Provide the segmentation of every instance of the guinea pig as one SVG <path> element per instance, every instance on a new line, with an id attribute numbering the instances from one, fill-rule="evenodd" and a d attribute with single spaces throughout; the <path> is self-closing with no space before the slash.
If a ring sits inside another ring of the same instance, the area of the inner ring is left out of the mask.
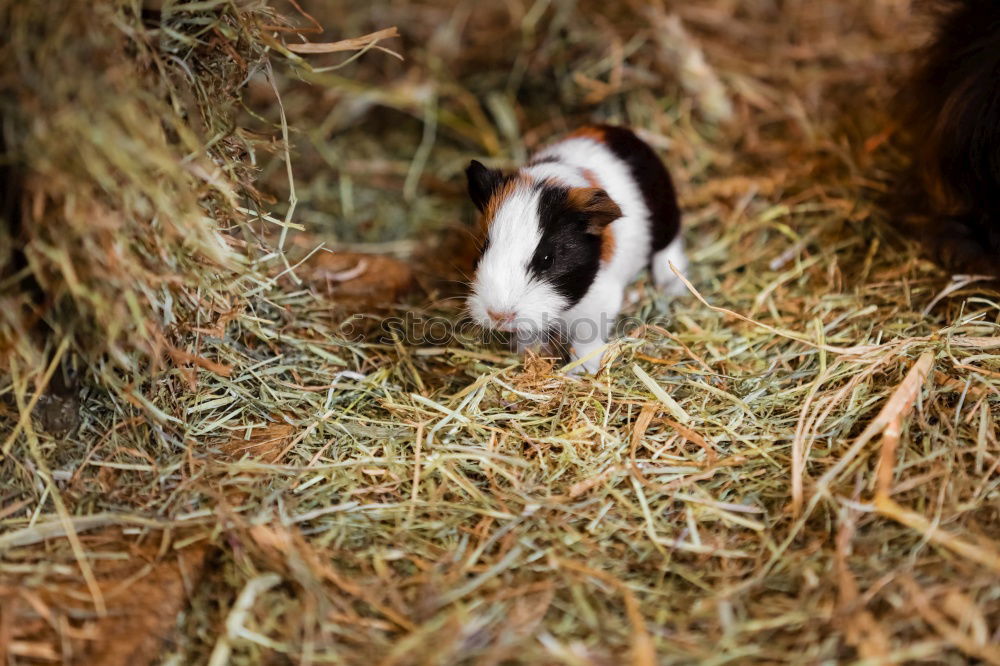
<path id="1" fill-rule="evenodd" d="M 912 159 L 911 171 L 901 186 L 896 208 L 900 218 L 924 240 L 931 257 L 950 271 L 1000 276 L 1000 3 L 995 0 L 942 0 L 936 6 L 941 10 L 935 36 L 921 54 L 919 63 L 897 99 L 907 136 L 907 151 Z"/>
<path id="2" fill-rule="evenodd" d="M 526 165 L 509 174 L 472 161 L 466 171 L 469 195 L 481 214 L 484 240 L 467 304 L 471 318 L 484 327 L 514 333 L 520 351 L 557 339 L 568 345 L 571 359 L 583 361 L 575 367 L 595 374 L 601 368 L 602 352 L 623 302 L 626 286 L 645 268 L 649 267 L 656 286 L 669 292 L 684 288 L 669 265 L 683 273 L 688 269 L 680 231 L 680 212 L 672 179 L 655 152 L 629 129 L 604 125 L 586 126 L 534 155 Z"/>

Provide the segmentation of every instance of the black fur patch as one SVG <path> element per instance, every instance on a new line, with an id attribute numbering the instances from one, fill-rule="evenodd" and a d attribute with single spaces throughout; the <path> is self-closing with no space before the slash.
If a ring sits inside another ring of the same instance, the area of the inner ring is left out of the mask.
<path id="1" fill-rule="evenodd" d="M 534 276 L 551 284 L 559 294 L 566 298 L 570 307 L 578 303 L 590 288 L 599 269 L 601 241 L 600 236 L 588 231 L 591 221 L 588 214 L 570 205 L 568 197 L 568 189 L 549 185 L 540 185 L 539 218 L 542 237 L 529 265 L 529 270 Z"/>
<path id="2" fill-rule="evenodd" d="M 607 125 L 598 125 L 604 136 L 605 145 L 620 159 L 627 164 L 632 175 L 638 184 L 645 203 L 651 214 L 651 255 L 666 247 L 679 233 L 681 215 L 674 186 L 667 170 L 655 152 L 631 131 L 625 128 Z"/>
<path id="3" fill-rule="evenodd" d="M 554 156 L 545 156 L 547 157 L 532 158 L 526 165 L 526 167 L 530 167 L 542 164 L 559 162 L 559 159 Z"/>
<path id="4" fill-rule="evenodd" d="M 484 212 L 491 198 L 503 185 L 508 178 L 499 170 L 488 168 L 480 162 L 472 160 L 466 170 L 469 196 L 480 212 Z"/>

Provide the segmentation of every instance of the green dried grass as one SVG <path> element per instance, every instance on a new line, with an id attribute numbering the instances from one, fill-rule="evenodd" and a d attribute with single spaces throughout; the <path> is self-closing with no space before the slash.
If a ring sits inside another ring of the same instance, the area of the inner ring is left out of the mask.
<path id="1" fill-rule="evenodd" d="M 365 59 L 343 74 L 379 87 L 334 88 L 329 132 L 360 94 L 389 105 L 346 134 L 301 137 L 299 212 L 336 200 L 350 189 L 417 235 L 446 226 L 461 204 L 427 177 L 448 179 L 466 157 L 492 151 L 511 161 L 555 127 L 592 117 L 634 122 L 659 140 L 683 190 L 693 271 L 690 295 L 667 305 L 640 282 L 633 314 L 670 313 L 669 328 L 646 327 L 615 343 L 611 368 L 597 379 L 565 379 L 542 361 L 519 362 L 501 349 L 460 337 L 436 346 L 343 341 L 339 317 L 309 284 L 262 289 L 218 336 L 202 335 L 192 352 L 232 370 L 228 375 L 188 367 L 170 369 L 140 388 L 147 409 L 90 389 L 78 431 L 66 441 L 37 432 L 38 449 L 51 467 L 86 550 L 89 530 L 123 527 L 122 544 L 164 538 L 166 550 L 210 542 L 215 553 L 209 572 L 191 586 L 191 605 L 165 658 L 180 663 L 260 663 L 269 659 L 308 663 L 871 663 L 995 661 L 1000 620 L 997 421 L 1000 413 L 1000 308 L 996 292 L 967 279 L 950 282 L 886 227 L 875 199 L 885 187 L 882 168 L 899 158 L 873 140 L 888 124 L 878 110 L 888 75 L 915 41 L 906 7 L 894 2 L 789 3 L 784 12 L 708 0 L 678 10 L 730 94 L 737 92 L 737 139 L 703 123 L 654 50 L 637 11 L 594 22 L 568 2 L 498 21 L 492 8 L 471 14 L 466 49 L 446 52 L 450 67 L 434 69 L 435 45 L 447 45 L 450 5 L 380 6 L 370 20 L 406 26 L 410 75 L 435 93 L 436 106 L 420 106 L 399 66 Z M 36 434 L 30 423 L 2 468 L 14 479 L 3 504 L 18 507 L 2 518 L 0 574 L 9 597 L 74 584 L 78 568 L 26 449 Z M 437 119 L 430 160 L 416 179 L 425 190 L 419 204 L 405 204 L 413 148 L 429 136 L 419 124 L 398 123 L 398 112 Z M 465 103 L 470 91 L 501 90 L 490 111 L 509 107 L 520 126 L 508 136 Z M 417 314 L 459 316 L 451 287 L 427 278 L 429 294 L 406 307 Z M 267 455 L 233 455 L 232 443 L 275 428 L 288 423 Z M 315 99 L 289 82 L 282 90 L 288 117 L 310 119 Z M 620 85 L 599 103 L 585 101 L 594 80 L 612 80 L 618 52 L 629 54 Z M 355 154 L 382 147 L 381 195 L 368 190 L 374 166 Z M 19 640 L 65 647 L 50 629 Z M 311 161 L 337 155 L 335 182 Z M 368 237 L 384 241 L 403 227 L 374 226 Z M 514 76 L 528 92 L 516 99 L 501 82 Z M 93 618 L 86 594 L 70 624 Z M 375 143 L 368 138 L 387 118 L 397 125 Z M 555 76 L 558 106 L 538 93 Z M 13 620 L 27 622 L 38 610 L 20 603 Z M 30 398 L 28 377 L 9 389 Z M 498 52 L 496 43 L 519 43 L 519 50 Z M 49 603 L 57 616 L 72 606 Z"/>
<path id="2" fill-rule="evenodd" d="M 0 8 L 6 36 L 2 56 L 8 64 L 0 88 L 7 162 L 18 182 L 9 184 L 16 207 L 4 222 L 5 245 L 24 248 L 21 260 L 8 253 L 0 267 L 5 277 L 0 332 L 0 352 L 34 362 L 45 351 L 46 341 L 70 337 L 78 351 L 94 356 L 106 354 L 117 364 L 137 372 L 143 360 L 160 354 L 171 328 L 206 304 L 191 296 L 199 287 L 205 300 L 226 289 L 225 284 L 247 264 L 219 232 L 238 223 L 237 200 L 251 182 L 252 167 L 244 157 L 254 147 L 244 134 L 233 131 L 234 114 L 239 108 L 241 80 L 264 65 L 260 23 L 275 20 L 265 5 L 243 7 L 220 1 L 205 3 L 166 3 L 158 26 L 143 25 L 140 2 L 101 2 L 5 3 Z"/>

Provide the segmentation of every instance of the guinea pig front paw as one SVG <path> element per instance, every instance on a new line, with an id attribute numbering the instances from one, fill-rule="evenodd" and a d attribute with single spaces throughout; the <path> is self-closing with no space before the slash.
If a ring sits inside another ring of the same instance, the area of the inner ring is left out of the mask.
<path id="1" fill-rule="evenodd" d="M 602 354 L 598 353 L 590 356 L 584 361 L 573 366 L 566 370 L 567 375 L 574 376 L 580 376 L 584 374 L 596 375 L 601 369 Z M 576 361 L 587 354 L 573 355 L 571 360 Z"/>

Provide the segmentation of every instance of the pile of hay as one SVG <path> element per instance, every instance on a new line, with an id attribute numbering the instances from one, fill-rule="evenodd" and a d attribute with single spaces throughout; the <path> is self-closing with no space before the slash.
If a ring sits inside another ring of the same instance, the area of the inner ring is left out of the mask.
<path id="1" fill-rule="evenodd" d="M 162 14 L 137 3 L 3 2 L 2 7 L 4 73 L 0 86 L 7 177 L 0 268 L 4 277 L 3 306 L 0 310 L 0 351 L 28 363 L 66 339 L 79 353 L 106 354 L 110 361 L 136 373 L 163 354 L 169 329 L 208 304 L 243 267 L 242 256 L 220 232 L 245 220 L 237 211 L 240 197 L 252 192 L 254 137 L 234 128 L 244 82 L 266 63 L 262 25 L 276 20 L 266 8 L 240 10 L 228 3 L 165 4 Z"/>
<path id="2" fill-rule="evenodd" d="M 259 134 L 237 128 L 234 87 L 281 41 L 260 4 L 186 3 L 189 10 L 151 21 L 116 3 L 85 11 L 67 0 L 63 12 L 34 16 L 58 36 L 63 16 L 96 28 L 38 47 L 40 27 L 14 33 L 9 59 L 50 79 L 35 92 L 42 112 L 32 114 L 23 73 L 16 102 L 3 95 L 4 138 L 29 193 L 3 247 L 28 247 L 24 258 L 5 254 L 3 332 L 12 371 L 0 386 L 4 430 L 0 496 L 0 652 L 24 662 L 167 663 L 585 664 L 727 662 L 1000 663 L 1000 441 L 1000 295 L 973 277 L 949 280 L 889 229 L 877 204 L 896 161 L 884 101 L 921 32 L 918 15 L 896 0 L 629 3 L 601 12 L 590 2 L 448 3 L 292 3 L 335 31 L 324 42 L 399 24 L 405 62 L 372 51 L 342 67 L 343 53 L 274 84 L 253 83 L 244 105 Z M 521 359 L 462 330 L 442 336 L 419 322 L 458 319 L 470 217 L 459 175 L 470 156 L 511 164 L 561 130 L 594 119 L 635 124 L 659 148 L 680 183 L 693 265 L 689 296 L 667 304 L 641 280 L 629 313 L 647 322 L 614 343 L 610 368 L 597 378 L 567 379 L 546 359 Z M 352 308 L 378 316 L 344 320 L 342 279 L 354 274 L 386 275 L 374 262 L 339 265 L 304 257 L 319 239 L 353 250 L 376 248 L 411 261 L 421 292 Z M 28 414 L 56 371 L 78 368 L 79 422 L 60 435 Z M 293 182 L 279 142 L 272 160 L 262 150 L 282 135 L 282 116 L 291 123 Z M 271 252 L 267 219 L 286 224 L 289 254 Z M 95 86 L 84 106 L 59 71 Z M 23 3 L 5 2 L 2 25 L 32 25 L 16 15 Z M 314 234 L 297 244 L 289 220 Z M 79 140 L 52 142 L 55 125 Z M 266 218 L 241 213 L 267 204 Z"/>

